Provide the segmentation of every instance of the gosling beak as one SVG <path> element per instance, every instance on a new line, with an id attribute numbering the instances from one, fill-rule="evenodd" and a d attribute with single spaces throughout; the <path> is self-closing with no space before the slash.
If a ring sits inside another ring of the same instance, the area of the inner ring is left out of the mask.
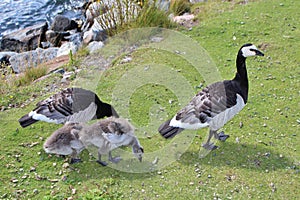
<path id="1" fill-rule="evenodd" d="M 256 50 L 255 51 L 256 55 L 259 56 L 264 56 L 264 53 L 260 52 L 262 51 Z"/>

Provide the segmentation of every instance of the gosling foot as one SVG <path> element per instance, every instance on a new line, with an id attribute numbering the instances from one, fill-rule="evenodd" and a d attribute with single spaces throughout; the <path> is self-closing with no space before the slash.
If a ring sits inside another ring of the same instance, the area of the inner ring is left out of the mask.
<path id="1" fill-rule="evenodd" d="M 118 157 L 109 158 L 109 159 L 111 162 L 116 164 L 117 163 L 121 161 L 123 159 L 121 157 L 117 156 Z"/>
<path id="2" fill-rule="evenodd" d="M 223 130 L 222 133 L 221 131 L 218 135 L 217 133 L 217 139 L 223 142 L 226 141 L 227 138 L 229 138 L 229 135 L 226 135 Z"/>
<path id="3" fill-rule="evenodd" d="M 101 165 L 103 166 L 107 166 L 108 165 L 105 161 L 97 160 L 96 162 Z"/>
<path id="4" fill-rule="evenodd" d="M 81 162 L 81 159 L 79 158 L 71 158 L 70 163 L 71 164 L 73 164 Z"/>
<path id="5" fill-rule="evenodd" d="M 202 147 L 206 149 L 211 151 L 216 149 L 219 147 L 213 144 L 215 143 L 204 143 L 206 144 L 202 144 Z"/>

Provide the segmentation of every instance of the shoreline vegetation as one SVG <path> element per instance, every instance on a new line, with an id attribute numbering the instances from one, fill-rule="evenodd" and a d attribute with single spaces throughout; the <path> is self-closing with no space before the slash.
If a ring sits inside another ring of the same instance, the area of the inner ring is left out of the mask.
<path id="1" fill-rule="evenodd" d="M 191 86 L 192 95 L 185 98 L 189 100 L 198 91 L 208 84 L 203 77 L 199 77 L 192 64 L 183 58 L 184 52 L 169 52 L 154 48 L 134 49 L 113 58 L 108 66 L 102 58 L 111 56 L 91 53 L 86 49 L 81 49 L 75 54 L 67 55 L 56 73 L 50 73 L 42 66 L 22 75 L 14 74 L 8 68 L 0 80 L 0 127 L 1 158 L 0 187 L 0 199 L 150 199 L 295 199 L 299 196 L 300 142 L 299 130 L 300 126 L 300 78 L 299 69 L 300 57 L 299 46 L 300 42 L 299 1 L 284 0 L 226 1 L 219 0 L 193 4 L 188 9 L 190 13 L 195 15 L 195 19 L 180 25 L 167 24 L 169 28 L 194 40 L 207 52 L 216 66 L 222 79 L 231 79 L 236 70 L 234 66 L 236 53 L 240 45 L 249 42 L 254 44 L 265 53 L 265 57 L 252 59 L 247 65 L 250 87 L 248 105 L 222 129 L 232 136 L 224 143 L 217 143 L 220 148 L 199 159 L 199 148 L 204 141 L 208 130 L 191 131 L 181 135 L 176 141 L 192 139 L 190 144 L 182 154 L 178 155 L 178 159 L 162 168 L 144 173 L 128 173 L 113 167 L 101 167 L 95 161 L 95 157 L 86 150 L 81 153 L 82 163 L 70 165 L 67 158 L 46 154 L 42 147 L 47 137 L 62 126 L 40 122 L 23 130 L 18 123 L 19 117 L 32 110 L 37 102 L 64 88 L 73 86 L 92 87 L 102 100 L 108 102 L 118 102 L 113 90 L 125 74 L 136 67 L 141 67 L 145 74 L 151 66 L 168 66 L 183 77 Z M 164 120 L 173 115 L 182 106 L 174 93 L 162 85 L 154 84 L 146 84 L 136 89 L 130 98 L 128 108 L 130 116 L 121 116 L 130 119 L 131 123 L 143 127 L 155 118 Z M 172 147 L 180 144 L 164 140 L 153 126 L 147 131 L 135 130 L 145 153 L 145 161 L 149 152 L 154 152 L 168 146 Z M 91 66 L 99 72 L 96 86 L 78 79 L 88 80 L 89 74 L 84 71 Z M 143 16 L 138 22 L 143 23 L 148 20 L 142 27 L 150 24 L 156 20 L 164 20 L 158 12 L 155 16 L 152 11 Z M 125 158 L 124 163 L 131 161 L 132 157 Z M 128 27 L 137 29 L 138 25 L 132 25 Z M 165 161 L 157 159 L 152 163 Z M 131 149 L 122 148 L 130 153 Z"/>

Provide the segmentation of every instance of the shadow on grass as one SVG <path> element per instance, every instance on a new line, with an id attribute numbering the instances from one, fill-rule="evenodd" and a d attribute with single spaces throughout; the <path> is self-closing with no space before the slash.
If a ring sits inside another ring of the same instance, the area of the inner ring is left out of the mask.
<path id="1" fill-rule="evenodd" d="M 226 166 L 237 169 L 244 169 L 265 172 L 269 172 L 281 169 L 293 169 L 293 161 L 282 155 L 271 146 L 266 146 L 263 144 L 252 145 L 254 144 L 240 144 L 227 142 L 223 144 L 218 144 L 222 147 L 212 152 L 211 152 L 204 158 L 199 158 L 199 148 L 191 148 L 196 150 L 195 151 L 191 150 L 186 151 L 177 161 L 180 165 L 191 165 L 217 167 L 222 167 Z M 77 179 L 82 181 L 90 179 L 99 179 L 117 177 L 121 177 L 130 180 L 150 178 L 152 176 L 158 175 L 156 171 L 145 173 L 131 173 L 119 171 L 108 166 L 106 167 L 101 166 L 94 161 L 89 161 L 85 160 L 82 164 L 72 165 L 80 171 L 79 173 L 74 172 L 70 174 L 70 179 Z M 167 168 L 173 167 L 171 163 Z M 195 143 L 193 146 L 197 146 Z"/>
<path id="2" fill-rule="evenodd" d="M 293 165 L 293 161 L 287 157 L 290 155 L 284 155 L 284 152 L 278 152 L 279 146 L 273 147 L 275 146 L 268 145 L 261 143 L 253 144 L 249 144 L 233 143 L 228 141 L 224 143 L 218 143 L 219 147 L 217 150 L 210 152 L 207 156 L 203 158 L 199 158 L 199 144 L 197 148 L 192 148 L 196 150 L 194 151 L 189 149 L 178 161 L 180 163 L 184 165 L 190 165 L 196 163 L 203 166 L 208 166 L 206 165 L 217 167 L 230 166 L 228 167 L 246 169 L 258 171 L 272 171 L 280 169 L 287 169 Z"/>

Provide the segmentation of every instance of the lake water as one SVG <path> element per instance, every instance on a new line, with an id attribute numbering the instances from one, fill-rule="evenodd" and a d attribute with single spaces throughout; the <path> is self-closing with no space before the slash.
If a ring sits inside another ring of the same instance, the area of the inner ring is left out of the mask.
<path id="1" fill-rule="evenodd" d="M 42 22 L 46 22 L 50 23 L 57 14 L 62 14 L 70 18 L 82 18 L 82 11 L 76 8 L 82 7 L 87 0 L 0 0 L 0 40 L 2 36 L 10 32 L 26 27 L 37 24 Z"/>

